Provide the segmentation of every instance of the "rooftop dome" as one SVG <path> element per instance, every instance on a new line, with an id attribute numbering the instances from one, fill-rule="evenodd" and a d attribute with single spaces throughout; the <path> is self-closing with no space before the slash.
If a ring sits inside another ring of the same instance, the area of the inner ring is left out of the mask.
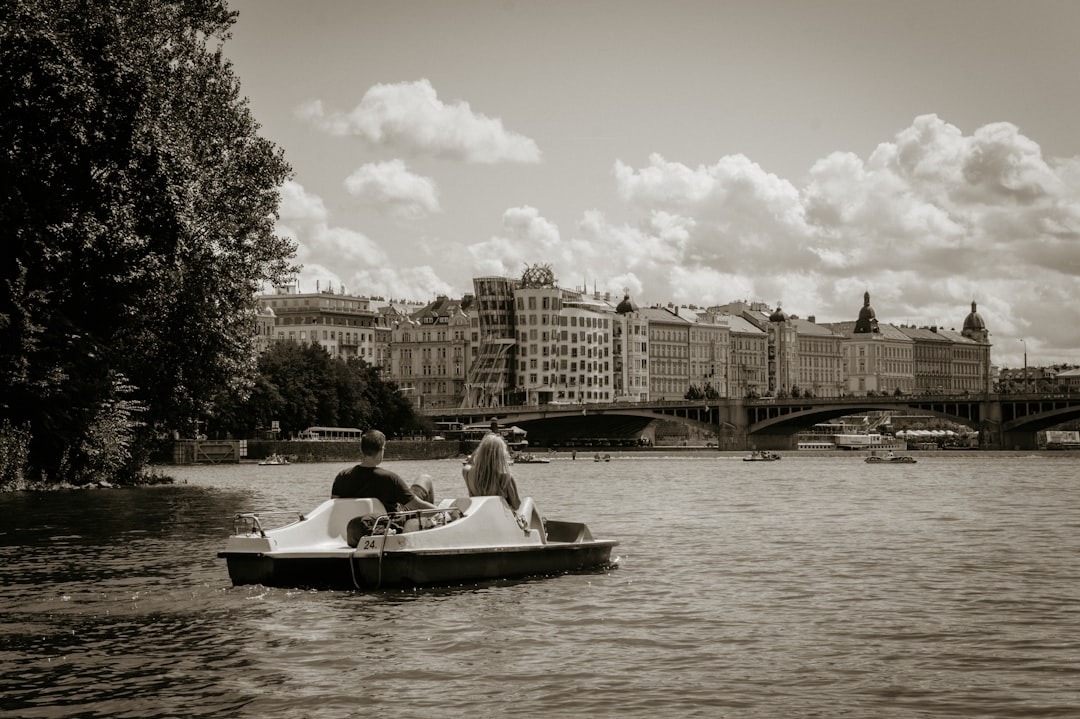
<path id="1" fill-rule="evenodd" d="M 629 292 L 627 289 L 624 297 L 618 304 L 616 307 L 616 313 L 621 314 L 626 314 L 637 310 L 630 299 Z"/>
<path id="2" fill-rule="evenodd" d="M 966 330 L 985 330 L 986 326 L 985 323 L 977 311 L 976 301 L 971 302 L 971 311 L 964 320 L 963 329 Z"/>
<path id="3" fill-rule="evenodd" d="M 776 309 L 770 316 L 769 319 L 770 322 L 784 322 L 788 320 L 787 314 L 783 312 L 779 304 Z"/>
<path id="4" fill-rule="evenodd" d="M 859 313 L 854 329 L 854 333 L 871 333 L 875 331 L 877 322 L 875 313 L 873 309 L 870 305 L 870 296 L 868 291 L 864 293 L 864 304 Z"/>

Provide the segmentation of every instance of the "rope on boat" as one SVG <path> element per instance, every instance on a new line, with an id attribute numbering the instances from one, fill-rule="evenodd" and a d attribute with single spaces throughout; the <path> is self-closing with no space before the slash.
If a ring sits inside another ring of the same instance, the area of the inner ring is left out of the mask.
<path id="1" fill-rule="evenodd" d="M 383 541 L 379 548 L 378 557 L 378 570 L 375 585 L 371 588 L 376 590 L 381 586 L 383 557 L 385 550 L 386 540 L 390 527 L 390 519 L 388 515 L 383 515 L 377 518 L 370 536 L 378 534 L 378 528 L 380 523 L 384 520 L 386 521 L 386 526 L 382 533 Z M 358 562 L 357 555 L 358 549 L 354 549 L 350 556 L 350 568 L 354 587 L 358 590 L 363 589 L 357 575 L 356 566 Z"/>
<path id="2" fill-rule="evenodd" d="M 385 520 L 386 526 L 382 533 L 383 541 L 379 548 L 378 555 L 378 570 L 375 584 L 371 589 L 378 589 L 381 585 L 383 559 L 386 547 L 386 538 L 389 534 L 391 526 L 391 519 L 389 515 L 383 515 L 378 517 L 371 531 L 371 535 L 379 534 L 378 529 L 380 523 Z M 461 517 L 461 511 L 458 507 L 444 509 L 426 510 L 415 510 L 411 512 L 394 513 L 398 515 L 413 516 L 422 524 L 422 518 L 424 514 L 444 513 Z M 350 555 L 349 565 L 354 586 L 357 590 L 363 589 L 357 574 L 357 566 L 358 562 L 357 553 L 360 549 L 355 549 Z M 519 516 L 518 521 L 520 526 L 524 518 Z M 521 528 L 528 532 L 527 523 Z"/>

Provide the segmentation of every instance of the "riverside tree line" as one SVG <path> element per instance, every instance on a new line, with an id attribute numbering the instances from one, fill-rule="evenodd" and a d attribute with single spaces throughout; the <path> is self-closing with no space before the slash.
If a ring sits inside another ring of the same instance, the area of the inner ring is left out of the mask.
<path id="1" fill-rule="evenodd" d="M 0 193 L 0 226 L 7 256 L 0 266 L 0 487 L 42 482 L 136 481 L 157 443 L 177 431 L 189 436 L 201 426 L 230 432 L 280 419 L 284 426 L 344 422 L 356 425 L 412 422 L 407 403 L 368 366 L 332 359 L 320 348 L 282 346 L 258 360 L 255 353 L 255 296 L 262 285 L 281 283 L 295 272 L 293 242 L 274 233 L 280 186 L 292 173 L 281 149 L 262 137 L 223 49 L 236 15 L 220 0 L 5 0 L 0 27 Z"/>

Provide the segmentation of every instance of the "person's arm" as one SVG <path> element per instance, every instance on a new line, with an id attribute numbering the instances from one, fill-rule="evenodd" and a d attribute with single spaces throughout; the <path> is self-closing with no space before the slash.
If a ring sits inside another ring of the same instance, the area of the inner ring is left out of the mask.
<path id="1" fill-rule="evenodd" d="M 512 509 L 516 511 L 521 506 L 521 501 L 514 477 L 510 473 L 503 475 L 503 490 L 505 498 Z"/>
<path id="2" fill-rule="evenodd" d="M 409 485 L 399 476 L 394 473 L 390 473 L 396 486 L 396 503 L 409 510 L 428 509 L 435 509 L 434 505 L 417 497 L 413 494 Z"/>

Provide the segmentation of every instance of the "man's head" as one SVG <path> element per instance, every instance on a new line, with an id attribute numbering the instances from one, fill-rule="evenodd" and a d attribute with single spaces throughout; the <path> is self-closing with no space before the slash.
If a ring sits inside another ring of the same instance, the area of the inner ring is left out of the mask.
<path id="1" fill-rule="evenodd" d="M 361 452 L 364 457 L 376 458 L 383 452 L 386 442 L 386 437 L 380 430 L 371 429 L 364 432 L 361 438 Z"/>

